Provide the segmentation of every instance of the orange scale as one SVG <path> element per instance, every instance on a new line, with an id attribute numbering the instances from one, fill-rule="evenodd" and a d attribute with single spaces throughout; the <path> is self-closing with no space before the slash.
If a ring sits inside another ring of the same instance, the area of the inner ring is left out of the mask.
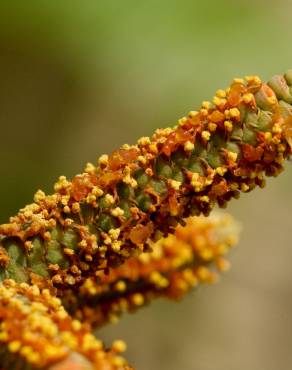
<path id="1" fill-rule="evenodd" d="M 234 83 L 231 87 L 227 99 L 228 105 L 230 105 L 232 107 L 238 106 L 239 102 L 240 104 L 242 94 L 246 92 L 246 87 L 239 83 Z"/>
<path id="2" fill-rule="evenodd" d="M 71 194 L 73 198 L 77 201 L 79 201 L 87 196 L 89 192 L 89 185 L 92 184 L 91 179 L 92 176 L 88 175 L 87 176 L 85 175 L 81 176 L 77 175 L 72 181 L 72 190 Z"/>
<path id="3" fill-rule="evenodd" d="M 169 206 L 170 214 L 174 216 L 178 215 L 179 211 L 179 203 L 175 194 L 174 194 L 170 196 L 168 200 Z"/>
<path id="4" fill-rule="evenodd" d="M 153 231 L 153 224 L 151 223 L 146 224 L 148 225 L 143 225 L 139 224 L 134 227 L 130 232 L 129 235 L 129 239 L 135 244 L 144 244 L 148 238 L 149 238 Z"/>
<path id="5" fill-rule="evenodd" d="M 118 170 L 118 169 L 127 165 L 133 162 L 137 159 L 138 155 L 138 150 L 132 148 L 130 149 L 120 149 L 116 151 L 113 152 L 110 156 L 108 162 L 108 169 L 114 171 Z"/>
<path id="6" fill-rule="evenodd" d="M 187 130 L 184 129 L 180 127 L 176 130 L 176 134 L 175 137 L 178 143 L 183 143 L 187 141 L 192 141 L 193 137 L 192 133 L 191 133 Z"/>
<path id="7" fill-rule="evenodd" d="M 194 125 L 194 124 L 193 120 L 189 119 L 185 122 L 184 122 L 182 126 L 181 127 L 186 130 L 190 130 Z"/>
<path id="8" fill-rule="evenodd" d="M 208 194 L 211 198 L 216 198 L 225 194 L 228 192 L 228 187 L 226 182 L 227 181 L 223 179 L 220 183 L 216 184 L 213 184 L 211 190 Z"/>
<path id="9" fill-rule="evenodd" d="M 275 159 L 277 155 L 276 148 L 274 144 L 269 144 L 266 148 L 265 152 L 264 153 L 264 157 L 263 159 L 265 163 L 272 163 Z"/>
<path id="10" fill-rule="evenodd" d="M 161 152 L 168 156 L 170 156 L 173 151 L 174 151 L 177 146 L 177 142 L 175 136 L 175 132 L 172 132 L 168 137 L 166 141 L 163 144 L 161 150 Z"/>
<path id="11" fill-rule="evenodd" d="M 243 156 L 247 161 L 252 162 L 256 161 L 261 159 L 264 152 L 264 150 L 262 147 L 258 147 L 254 148 L 254 147 L 248 144 L 243 144 L 242 147 Z"/>
<path id="12" fill-rule="evenodd" d="M 209 118 L 210 122 L 212 122 L 217 124 L 224 121 L 225 117 L 225 115 L 221 112 L 217 110 L 214 111 L 208 116 L 208 120 Z"/>
<path id="13" fill-rule="evenodd" d="M 110 172 L 106 172 L 99 177 L 98 180 L 98 185 L 102 187 L 107 187 L 118 182 L 119 181 L 123 178 L 123 176 L 122 172 L 118 171 L 112 172 L 111 170 Z"/>

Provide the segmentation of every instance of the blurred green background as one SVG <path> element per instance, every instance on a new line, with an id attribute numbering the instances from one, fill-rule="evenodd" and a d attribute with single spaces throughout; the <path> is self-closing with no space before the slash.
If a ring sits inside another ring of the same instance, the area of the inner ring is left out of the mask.
<path id="1" fill-rule="evenodd" d="M 201 101 L 212 97 L 217 88 L 226 87 L 232 78 L 258 73 L 263 79 L 292 67 L 291 28 L 292 3 L 285 1 L 185 1 L 115 1 L 111 0 L 87 1 L 2 1 L 0 5 L 0 75 L 1 175 L 0 190 L 1 222 L 5 221 L 22 206 L 30 202 L 35 191 L 41 188 L 49 193 L 57 177 L 62 174 L 69 176 L 81 172 L 86 161 L 95 162 L 98 155 L 109 152 L 126 142 L 133 143 L 140 135 L 149 135 L 156 127 L 174 124 L 178 118 L 199 105 Z M 232 269 L 217 286 L 200 288 L 178 304 L 160 301 L 134 315 L 125 317 L 116 325 L 102 329 L 100 336 L 109 343 L 113 338 L 125 338 L 129 347 L 127 357 L 138 370 L 260 370 L 285 370 L 292 367 L 292 300 L 291 237 L 292 167 L 288 162 L 286 173 L 270 181 L 265 191 L 255 191 L 232 204 L 229 209 L 244 226 L 239 248 L 232 253 Z"/>

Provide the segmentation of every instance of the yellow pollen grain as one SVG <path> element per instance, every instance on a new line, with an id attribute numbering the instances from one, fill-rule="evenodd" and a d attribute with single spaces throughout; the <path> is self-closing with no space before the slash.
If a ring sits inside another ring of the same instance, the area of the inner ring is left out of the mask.
<path id="1" fill-rule="evenodd" d="M 216 131 L 217 127 L 217 124 L 210 122 L 209 124 L 208 122 L 208 127 L 209 131 L 213 132 Z"/>
<path id="2" fill-rule="evenodd" d="M 227 168 L 223 167 L 217 167 L 216 169 L 216 173 L 220 175 L 221 176 L 225 176 L 223 175 L 227 172 Z"/>
<path id="3" fill-rule="evenodd" d="M 202 102 L 202 106 L 204 109 L 208 109 L 207 110 L 211 108 L 212 105 L 210 101 L 204 101 Z"/>
<path id="4" fill-rule="evenodd" d="M 194 148 L 194 144 L 192 142 L 188 141 L 184 144 L 184 150 L 187 151 L 192 151 Z"/>
<path id="5" fill-rule="evenodd" d="M 111 205 L 115 203 L 114 197 L 110 194 L 106 194 L 105 196 L 105 200 L 107 204 Z"/>
<path id="6" fill-rule="evenodd" d="M 21 347 L 21 342 L 16 340 L 14 341 L 13 341 L 8 344 L 8 348 L 10 352 L 15 353 L 19 351 Z"/>
<path id="7" fill-rule="evenodd" d="M 60 191 L 62 189 L 68 189 L 71 185 L 71 184 L 67 179 L 65 176 L 60 176 L 57 182 L 55 183 L 54 188 L 55 191 Z M 53 196 L 49 196 L 45 198 L 47 199 L 45 200 L 53 199 Z"/>
<path id="8" fill-rule="evenodd" d="M 75 253 L 73 249 L 69 248 L 64 248 L 63 250 L 65 254 L 69 256 L 73 256 Z"/>
<path id="9" fill-rule="evenodd" d="M 73 213 L 79 213 L 80 211 L 80 204 L 78 202 L 74 202 L 71 207 Z"/>
<path id="10" fill-rule="evenodd" d="M 202 190 L 203 186 L 203 185 L 199 180 L 200 177 L 198 173 L 193 173 L 192 176 L 191 180 L 191 184 L 194 188 L 196 192 L 198 192 Z"/>
<path id="11" fill-rule="evenodd" d="M 114 351 L 119 353 L 124 352 L 127 350 L 127 346 L 125 342 L 122 340 L 115 340 L 112 345 L 112 348 Z"/>
<path id="12" fill-rule="evenodd" d="M 178 287 L 179 289 L 180 290 L 186 292 L 188 291 L 189 287 L 188 282 L 182 279 L 178 279 L 176 282 L 177 289 Z"/>
<path id="13" fill-rule="evenodd" d="M 31 347 L 29 346 L 23 346 L 20 351 L 20 354 L 28 359 L 31 354 L 33 351 Z"/>
<path id="14" fill-rule="evenodd" d="M 119 217 L 124 215 L 124 210 L 123 210 L 119 207 L 117 207 L 111 211 L 111 214 L 115 217 Z"/>
<path id="15" fill-rule="evenodd" d="M 39 353 L 33 352 L 33 351 L 25 357 L 27 358 L 27 359 L 29 363 L 35 364 L 38 365 L 40 361 L 41 358 Z"/>
<path id="16" fill-rule="evenodd" d="M 24 283 L 20 283 L 20 287 L 25 290 L 27 290 L 29 288 L 29 284 L 22 282 Z"/>
<path id="17" fill-rule="evenodd" d="M 66 275 L 64 280 L 67 284 L 72 285 L 76 284 L 75 283 L 75 278 L 71 275 Z"/>
<path id="18" fill-rule="evenodd" d="M 193 287 L 194 287 L 198 284 L 198 280 L 197 277 L 196 277 L 191 269 L 187 269 L 183 271 L 183 276 L 187 283 L 191 285 Z"/>
<path id="19" fill-rule="evenodd" d="M 39 190 L 35 193 L 34 197 L 34 201 L 37 203 L 38 203 L 44 200 L 46 197 L 45 193 L 41 190 Z"/>
<path id="20" fill-rule="evenodd" d="M 208 261 L 212 259 L 214 255 L 211 249 L 203 249 L 200 253 L 201 258 L 205 260 L 206 261 Z"/>
<path id="21" fill-rule="evenodd" d="M 209 112 L 208 109 L 202 108 L 201 107 L 200 112 L 203 116 L 208 116 Z"/>
<path id="22" fill-rule="evenodd" d="M 66 205 L 63 209 L 65 213 L 69 214 L 71 211 L 70 207 Z"/>
<path id="23" fill-rule="evenodd" d="M 244 84 L 244 79 L 240 78 L 234 78 L 233 81 L 235 83 Z"/>
<path id="24" fill-rule="evenodd" d="M 117 240 L 120 234 L 120 230 L 121 232 L 120 228 L 115 228 L 117 229 L 110 229 L 108 233 L 109 233 L 109 234 L 113 240 Z"/>
<path id="25" fill-rule="evenodd" d="M 79 247 L 84 248 L 88 246 L 86 245 L 88 245 L 86 240 L 84 239 L 82 239 L 78 244 Z"/>
<path id="26" fill-rule="evenodd" d="M 51 240 L 51 233 L 48 231 L 47 231 L 43 234 L 44 240 L 49 241 Z"/>
<path id="27" fill-rule="evenodd" d="M 217 106 L 221 105 L 223 100 L 224 103 L 223 99 L 222 99 L 217 96 L 215 96 L 212 101 L 213 101 L 213 103 Z"/>
<path id="28" fill-rule="evenodd" d="M 86 202 L 89 204 L 94 203 L 96 200 L 96 196 L 94 194 L 90 193 L 86 198 Z"/>
<path id="29" fill-rule="evenodd" d="M 145 264 L 146 264 L 150 261 L 151 255 L 150 257 L 150 253 L 143 253 L 138 256 L 139 261 Z"/>
<path id="30" fill-rule="evenodd" d="M 234 152 L 228 151 L 228 157 L 231 161 L 236 162 L 238 155 L 238 154 Z"/>
<path id="31" fill-rule="evenodd" d="M 197 269 L 196 273 L 198 277 L 201 281 L 207 281 L 210 277 L 210 272 L 208 268 L 203 266 L 201 266 Z"/>
<path id="32" fill-rule="evenodd" d="M 143 156 L 138 156 L 137 160 L 141 163 L 144 164 L 148 163 L 147 162 L 146 158 Z"/>
<path id="33" fill-rule="evenodd" d="M 272 140 L 272 136 L 271 132 L 265 132 L 265 140 L 270 141 Z"/>
<path id="34" fill-rule="evenodd" d="M 243 98 L 244 103 L 248 104 L 252 102 L 254 99 L 254 98 L 253 94 L 249 93 L 245 94 L 244 93 L 242 100 Z"/>
<path id="35" fill-rule="evenodd" d="M 210 139 L 211 133 L 208 131 L 204 131 L 206 130 L 202 131 L 201 135 L 204 140 L 209 141 Z"/>
<path id="36" fill-rule="evenodd" d="M 67 318 L 68 316 L 67 312 L 63 309 L 57 312 L 58 319 L 59 318 L 61 320 L 63 320 Z"/>
<path id="37" fill-rule="evenodd" d="M 169 183 L 172 189 L 173 189 L 178 191 L 180 187 L 182 184 L 180 181 L 172 180 L 170 180 Z"/>
<path id="38" fill-rule="evenodd" d="M 272 142 L 277 145 L 280 144 L 281 141 L 279 137 L 273 137 Z"/>
<path id="39" fill-rule="evenodd" d="M 155 143 L 151 143 L 149 146 L 149 151 L 154 154 L 157 154 L 158 152 L 157 144 Z"/>
<path id="40" fill-rule="evenodd" d="M 108 163 L 108 158 L 109 158 L 107 154 L 104 154 L 100 156 L 98 160 L 98 163 L 102 165 L 107 165 Z"/>
<path id="41" fill-rule="evenodd" d="M 40 294 L 40 290 L 38 286 L 37 285 L 33 285 L 29 287 L 29 291 L 35 296 L 39 296 Z"/>
<path id="42" fill-rule="evenodd" d="M 141 146 L 145 146 L 150 144 L 151 142 L 150 138 L 148 137 L 141 137 L 138 141 L 138 145 Z"/>
<path id="43" fill-rule="evenodd" d="M 94 188 L 93 186 L 91 193 L 97 197 L 100 197 L 104 194 L 103 189 L 102 191 L 99 187 L 95 186 Z"/>
<path id="44" fill-rule="evenodd" d="M 278 134 L 282 133 L 282 129 L 280 124 L 279 123 L 275 123 L 272 129 L 272 131 L 274 134 Z"/>
<path id="45" fill-rule="evenodd" d="M 74 220 L 70 218 L 66 218 L 64 221 L 64 226 L 69 226 L 73 224 L 74 222 Z"/>
<path id="46" fill-rule="evenodd" d="M 28 241 L 28 240 L 24 242 L 25 249 L 28 251 L 32 249 L 33 248 L 33 244 L 32 241 Z"/>
<path id="47" fill-rule="evenodd" d="M 154 283 L 157 286 L 163 288 L 167 287 L 169 285 L 169 281 L 161 274 L 157 271 L 153 271 L 150 276 L 149 278 L 150 282 Z"/>
<path id="48" fill-rule="evenodd" d="M 206 195 L 203 196 L 202 197 L 201 195 L 200 200 L 205 203 L 209 203 L 210 202 L 210 198 Z"/>
<path id="49" fill-rule="evenodd" d="M 140 306 L 144 304 L 144 298 L 142 294 L 140 293 L 136 293 L 130 298 L 132 298 L 132 302 L 137 306 Z"/>
<path id="50" fill-rule="evenodd" d="M 233 130 L 233 125 L 231 121 L 226 120 L 225 122 L 224 120 L 224 126 L 227 131 L 230 132 Z"/>
<path id="51" fill-rule="evenodd" d="M 88 173 L 89 174 L 94 174 L 96 170 L 96 168 L 92 163 L 88 162 L 86 165 L 84 172 Z"/>
<path id="52" fill-rule="evenodd" d="M 123 182 L 128 185 L 129 185 L 134 188 L 137 187 L 137 181 L 133 178 L 131 176 L 131 171 L 129 167 L 126 167 L 125 170 L 125 177 L 123 178 Z"/>
<path id="53" fill-rule="evenodd" d="M 230 116 L 233 118 L 237 118 L 240 117 L 240 112 L 238 108 L 232 108 L 228 111 L 230 112 Z"/>
<path id="54" fill-rule="evenodd" d="M 222 89 L 218 89 L 216 92 L 216 96 L 218 96 L 220 98 L 225 98 L 226 96 L 226 91 L 225 91 Z"/>
<path id="55" fill-rule="evenodd" d="M 81 327 L 82 329 L 82 323 L 81 325 L 80 321 L 76 320 L 73 320 L 72 323 L 72 329 L 75 331 L 80 331 Z"/>
<path id="56" fill-rule="evenodd" d="M 62 283 L 63 281 L 61 275 L 57 274 L 52 277 L 52 282 L 58 284 Z"/>
<path id="57" fill-rule="evenodd" d="M 254 84 L 259 85 L 263 82 L 261 80 L 258 76 L 254 76 L 253 75 L 249 76 L 245 76 L 245 80 L 250 84 Z"/>
<path id="58" fill-rule="evenodd" d="M 190 118 L 194 118 L 196 115 L 197 117 L 198 111 L 190 111 L 188 115 Z"/>
<path id="59" fill-rule="evenodd" d="M 240 187 L 241 191 L 246 192 L 249 190 L 249 186 L 245 183 L 242 183 Z"/>
<path id="60" fill-rule="evenodd" d="M 118 369 L 124 368 L 125 363 L 125 359 L 123 357 L 119 356 L 115 356 L 112 360 L 112 362 L 115 367 L 116 368 L 120 368 Z"/>
<path id="61" fill-rule="evenodd" d="M 219 258 L 216 262 L 216 265 L 219 271 L 224 272 L 228 271 L 229 269 L 230 271 L 230 266 L 231 266 L 229 261 L 223 258 Z"/>
<path id="62" fill-rule="evenodd" d="M 187 118 L 186 117 L 182 117 L 182 118 L 178 120 L 178 125 L 182 126 L 187 122 Z"/>
<path id="63" fill-rule="evenodd" d="M 118 252 L 120 251 L 122 243 L 121 241 L 114 241 L 111 246 L 113 251 Z"/>
<path id="64" fill-rule="evenodd" d="M 77 339 L 72 333 L 68 331 L 65 331 L 61 333 L 61 337 L 64 342 L 70 347 L 74 349 L 77 348 L 78 342 L 77 344 Z"/>
<path id="65" fill-rule="evenodd" d="M 9 337 L 7 332 L 0 332 L 0 341 L 6 341 L 10 338 Z"/>
<path id="66" fill-rule="evenodd" d="M 122 280 L 118 281 L 114 286 L 114 289 L 120 292 L 124 292 L 125 291 L 127 286 L 125 282 Z"/>

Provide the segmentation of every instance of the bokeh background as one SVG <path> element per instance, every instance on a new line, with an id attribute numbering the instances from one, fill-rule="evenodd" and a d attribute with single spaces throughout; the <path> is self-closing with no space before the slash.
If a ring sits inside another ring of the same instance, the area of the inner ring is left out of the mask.
<path id="1" fill-rule="evenodd" d="M 95 162 L 97 156 L 111 151 L 123 143 L 133 143 L 140 135 L 149 135 L 156 127 L 176 124 L 176 119 L 198 106 L 201 101 L 212 97 L 217 88 L 226 86 L 233 77 L 258 74 L 264 79 L 292 67 L 291 28 L 292 3 L 281 0 L 228 1 L 164 0 L 133 1 L 129 0 L 62 1 L 44 0 L 8 1 L 2 0 L 0 4 L 0 130 L 1 146 L 0 216 L 2 223 L 20 207 L 31 201 L 33 193 L 40 188 L 49 193 L 57 177 L 62 174 L 69 177 L 80 172 L 87 161 Z M 232 252 L 232 269 L 216 286 L 200 288 L 178 304 L 160 301 L 134 315 L 127 316 L 118 324 L 102 329 L 99 335 L 109 343 L 114 338 L 125 338 L 129 347 L 127 356 L 138 370 L 260 370 L 284 370 L 292 368 L 292 298 L 291 240 L 292 164 L 288 163 L 286 172 L 277 179 L 270 180 L 266 191 L 254 191 L 231 205 L 229 209 L 244 227 L 239 248 Z"/>

